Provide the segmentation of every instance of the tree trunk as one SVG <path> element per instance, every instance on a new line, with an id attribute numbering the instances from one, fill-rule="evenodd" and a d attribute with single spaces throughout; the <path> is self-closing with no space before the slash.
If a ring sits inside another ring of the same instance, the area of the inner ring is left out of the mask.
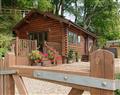
<path id="1" fill-rule="evenodd" d="M 61 16 L 63 16 L 64 12 L 64 0 L 61 0 Z"/>
<path id="2" fill-rule="evenodd" d="M 0 13 L 2 13 L 2 1 L 0 0 Z"/>

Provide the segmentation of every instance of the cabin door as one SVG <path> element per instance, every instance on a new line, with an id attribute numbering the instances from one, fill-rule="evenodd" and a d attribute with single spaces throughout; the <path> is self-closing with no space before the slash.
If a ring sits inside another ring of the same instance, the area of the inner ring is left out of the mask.
<path id="1" fill-rule="evenodd" d="M 29 34 L 29 39 L 32 40 L 37 40 L 37 46 L 41 52 L 42 50 L 43 52 L 43 45 L 44 41 L 47 41 L 47 32 L 32 32 L 30 33 Z"/>

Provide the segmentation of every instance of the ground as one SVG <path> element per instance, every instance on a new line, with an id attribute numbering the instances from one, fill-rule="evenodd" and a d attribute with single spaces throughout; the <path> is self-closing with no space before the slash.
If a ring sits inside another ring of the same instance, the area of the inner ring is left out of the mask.
<path id="1" fill-rule="evenodd" d="M 68 95 L 68 94 L 71 89 L 72 88 L 60 85 L 47 82 L 33 79 L 23 77 L 24 82 L 26 86 L 27 90 L 29 93 L 29 95 Z M 115 62 L 115 69 L 116 67 L 115 72 L 119 72 L 120 74 L 120 59 L 116 59 L 114 60 Z M 90 95 L 90 93 L 88 92 L 86 92 L 82 95 Z M 16 95 L 19 95 L 17 89 L 16 90 Z M 87 65 L 87 63 L 83 63 L 82 65 Z"/>
<path id="2" fill-rule="evenodd" d="M 71 87 L 68 87 L 64 86 L 51 83 L 43 81 L 32 79 L 23 77 L 24 82 L 29 93 L 29 95 L 68 95 L 68 94 L 71 89 Z M 86 92 L 82 95 L 91 95 L 87 92 Z M 19 95 L 17 89 L 16 90 L 16 95 Z"/>

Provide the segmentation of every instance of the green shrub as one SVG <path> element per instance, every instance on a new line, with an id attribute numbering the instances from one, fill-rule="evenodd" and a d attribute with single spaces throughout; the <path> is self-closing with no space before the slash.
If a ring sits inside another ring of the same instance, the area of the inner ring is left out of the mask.
<path id="1" fill-rule="evenodd" d="M 71 48 L 68 53 L 68 60 L 73 60 L 75 56 L 75 53 Z"/>
<path id="2" fill-rule="evenodd" d="M 115 91 L 115 95 L 120 95 L 120 89 L 118 89 Z"/>
<path id="3" fill-rule="evenodd" d="M 5 53 L 10 49 L 10 45 L 12 38 L 11 36 L 7 35 L 0 34 L 0 58 L 4 57 Z"/>
<path id="4" fill-rule="evenodd" d="M 118 89 L 115 91 L 115 95 L 120 95 L 120 89 Z M 120 79 L 120 74 L 117 74 L 116 77 L 116 79 Z"/>

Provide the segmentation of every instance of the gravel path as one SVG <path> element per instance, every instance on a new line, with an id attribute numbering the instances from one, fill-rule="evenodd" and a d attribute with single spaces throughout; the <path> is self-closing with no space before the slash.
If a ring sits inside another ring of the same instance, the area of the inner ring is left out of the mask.
<path id="1" fill-rule="evenodd" d="M 71 89 L 72 88 L 68 87 L 56 84 L 51 83 L 38 80 L 31 79 L 27 78 L 24 77 L 23 79 L 29 94 L 30 95 L 68 95 L 68 94 Z M 91 95 L 87 92 L 86 92 L 82 95 Z M 19 95 L 17 89 L 16 90 L 16 95 Z"/>
<path id="2" fill-rule="evenodd" d="M 71 89 L 70 87 L 60 85 L 47 82 L 43 81 L 37 80 L 32 79 L 23 77 L 24 82 L 26 86 L 27 90 L 29 94 L 30 95 L 68 95 L 68 94 Z M 115 63 L 117 63 L 115 65 L 116 69 L 115 70 L 116 72 L 120 72 L 120 59 L 115 59 Z M 82 95 L 90 95 L 90 93 L 88 92 L 86 92 Z M 17 89 L 16 90 L 16 95 L 19 95 Z"/>

